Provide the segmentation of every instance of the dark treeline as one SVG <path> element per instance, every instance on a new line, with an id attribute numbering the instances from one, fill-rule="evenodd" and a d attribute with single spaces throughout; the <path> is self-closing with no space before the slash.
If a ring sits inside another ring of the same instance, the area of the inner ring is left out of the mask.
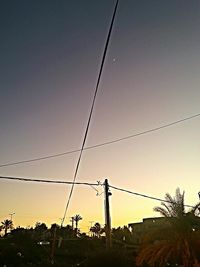
<path id="1" fill-rule="evenodd" d="M 149 218 L 145 219 L 140 223 L 133 223 L 123 227 L 113 228 L 111 233 L 112 239 L 112 249 L 106 249 L 106 239 L 104 226 L 102 226 L 97 222 L 90 228 L 89 233 L 84 233 L 79 230 L 79 221 L 83 219 L 80 215 L 76 215 L 71 218 L 72 224 L 62 227 L 54 223 L 48 228 L 45 223 L 38 222 L 31 228 L 13 227 L 13 222 L 7 219 L 2 222 L 0 228 L 1 233 L 0 244 L 0 266 L 9 267 L 19 266 L 20 267 L 31 266 L 46 267 L 50 266 L 63 267 L 76 267 L 74 266 L 91 267 L 121 266 L 128 267 L 163 267 L 168 266 L 173 267 L 177 266 L 188 267 L 199 267 L 200 257 L 200 203 L 198 203 L 192 208 L 186 209 L 184 203 L 184 194 L 177 188 L 175 198 L 166 193 L 166 202 L 161 203 L 161 207 L 155 207 L 154 210 L 162 215 L 162 217 Z"/>
<path id="2" fill-rule="evenodd" d="M 126 266 L 133 266 L 134 262 L 134 259 L 132 251 L 127 251 L 126 247 L 125 236 L 127 237 L 127 242 L 131 240 L 131 233 L 127 227 L 121 228 L 113 229 L 113 247 L 112 251 L 106 252 L 106 246 L 104 228 L 97 222 L 90 229 L 89 234 L 81 233 L 77 227 L 73 227 L 70 225 L 63 227 L 53 223 L 49 229 L 45 223 L 41 223 L 37 222 L 35 226 L 30 228 L 17 227 L 16 229 L 12 229 L 12 222 L 5 232 L 3 228 L 3 235 L 0 239 L 0 266 L 19 266 L 23 267 L 28 266 L 39 266 L 43 267 L 50 266 L 70 266 L 68 267 L 77 266 L 101 266 L 107 264 L 111 265 L 111 261 L 116 263 L 115 266 L 122 266 L 118 265 L 123 259 L 124 265 L 127 258 L 127 264 L 130 262 L 133 263 Z"/>

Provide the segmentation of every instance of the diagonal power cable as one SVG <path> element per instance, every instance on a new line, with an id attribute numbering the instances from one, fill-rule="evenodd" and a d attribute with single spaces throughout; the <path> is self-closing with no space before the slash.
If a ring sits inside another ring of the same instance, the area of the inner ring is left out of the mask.
<path id="1" fill-rule="evenodd" d="M 92 149 L 108 145 L 120 142 L 126 140 L 134 138 L 140 136 L 145 135 L 149 133 L 155 132 L 178 124 L 200 117 L 200 113 L 198 113 L 191 116 L 175 121 L 153 128 L 140 132 L 126 136 L 109 141 L 86 147 L 84 147 L 83 151 Z M 41 157 L 34 158 L 20 161 L 5 163 L 0 165 L 0 168 L 5 167 L 17 165 L 34 162 L 63 156 L 79 152 L 81 151 L 81 149 L 77 149 L 75 150 L 67 151 L 60 153 L 49 155 Z"/>
<path id="2" fill-rule="evenodd" d="M 105 61 L 106 56 L 111 35 L 114 22 L 116 14 L 119 1 L 120 0 L 116 0 L 115 8 L 114 9 L 112 18 L 106 41 L 100 67 L 94 95 L 92 103 L 88 120 L 84 136 L 82 146 L 80 152 L 75 170 L 72 187 L 71 188 L 68 199 L 66 205 L 63 218 L 61 223 L 61 227 L 63 225 L 66 215 L 70 202 L 74 188 L 75 183 L 77 176 L 81 160 L 81 159 L 88 133 L 92 116 L 95 103 L 97 94 L 99 87 L 100 82 Z"/>
<path id="3" fill-rule="evenodd" d="M 152 196 L 150 196 L 148 195 L 135 192 L 121 188 L 115 186 L 109 185 L 109 188 L 111 188 L 115 190 L 121 191 L 127 193 L 138 196 L 149 199 L 163 202 L 168 203 L 173 203 L 173 202 L 163 199 Z M 194 208 L 194 206 L 188 205 L 183 205 L 186 207 Z"/>

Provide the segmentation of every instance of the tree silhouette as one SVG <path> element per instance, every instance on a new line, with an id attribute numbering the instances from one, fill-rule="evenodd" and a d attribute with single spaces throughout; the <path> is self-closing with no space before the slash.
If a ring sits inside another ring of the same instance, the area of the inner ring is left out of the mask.
<path id="1" fill-rule="evenodd" d="M 102 230 L 101 226 L 97 221 L 94 225 L 94 226 L 91 227 L 90 230 L 92 232 L 93 236 L 95 236 L 99 238 L 102 232 Z"/>
<path id="2" fill-rule="evenodd" d="M 78 214 L 79 215 L 76 215 L 73 217 L 75 222 L 75 225 L 76 237 L 78 233 L 78 224 L 81 219 L 82 221 L 82 217 Z"/>
<path id="3" fill-rule="evenodd" d="M 36 222 L 35 226 L 35 230 L 38 231 L 43 232 L 41 231 L 46 231 L 48 229 L 45 223 Z"/>
<path id="4" fill-rule="evenodd" d="M 126 226 L 122 227 L 121 229 L 121 227 L 115 228 L 112 229 L 112 238 L 119 241 L 130 242 L 132 238 L 132 235 L 128 227 Z"/>
<path id="5" fill-rule="evenodd" d="M 66 225 L 65 227 L 61 227 L 59 231 L 60 235 L 64 238 L 64 237 L 66 238 L 70 238 L 74 237 L 75 233 L 75 229 L 74 231 L 71 225 Z"/>
<path id="6" fill-rule="evenodd" d="M 45 223 L 36 222 L 34 230 L 34 235 L 37 240 L 40 241 L 40 239 L 46 239 L 50 233 L 48 233 L 48 229 Z"/>
<path id="7" fill-rule="evenodd" d="M 200 219 L 197 215 L 198 210 L 200 206 L 200 202 L 195 206 L 188 212 L 186 212 L 184 202 L 184 191 L 181 195 L 180 189 L 177 187 L 176 192 L 174 199 L 168 192 L 165 196 L 166 203 L 161 202 L 162 207 L 155 207 L 154 211 L 158 212 L 165 217 L 165 222 L 160 228 L 155 230 L 147 235 L 143 241 L 142 247 L 138 255 L 137 260 L 137 265 L 141 267 L 143 263 L 147 263 L 150 267 L 159 266 L 166 266 L 166 264 L 172 262 L 181 264 L 185 267 L 190 267 L 198 263 L 198 257 L 200 250 Z"/>
<path id="8" fill-rule="evenodd" d="M 4 229 L 5 233 L 6 236 L 8 230 L 11 229 L 9 230 L 13 229 L 13 224 L 12 220 L 7 219 L 2 222 L 0 223 L 2 223 L 2 227 L 0 228 Z"/>
<path id="9" fill-rule="evenodd" d="M 50 225 L 52 226 L 51 227 L 50 230 L 53 231 L 56 229 L 54 228 L 59 229 L 60 229 L 60 226 L 58 224 L 54 223 Z"/>
<path id="10" fill-rule="evenodd" d="M 1 234 L 1 233 L 3 229 L 3 225 L 0 225 L 0 236 Z"/>

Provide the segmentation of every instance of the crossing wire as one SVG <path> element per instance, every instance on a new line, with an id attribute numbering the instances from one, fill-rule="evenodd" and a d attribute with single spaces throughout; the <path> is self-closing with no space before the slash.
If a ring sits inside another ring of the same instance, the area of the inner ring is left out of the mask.
<path id="1" fill-rule="evenodd" d="M 97 81 L 94 95 L 92 103 L 88 120 L 82 145 L 77 163 L 74 175 L 73 182 L 69 195 L 66 205 L 63 217 L 61 224 L 61 226 L 63 225 L 66 215 L 70 202 L 74 188 L 75 183 L 74 183 L 76 180 L 79 168 L 82 156 L 89 129 L 92 116 L 96 99 L 97 93 L 98 91 L 101 78 L 107 52 L 110 39 L 115 18 L 119 1 L 120 0 L 117 0 L 115 4 L 115 6 L 111 22 L 108 33 L 103 53 L 100 67 Z"/>
<path id="2" fill-rule="evenodd" d="M 191 116 L 183 118 L 184 119 L 177 120 L 170 123 L 166 124 L 144 131 L 140 132 L 116 139 L 109 141 L 97 144 L 92 146 L 85 147 L 84 146 L 83 151 L 92 149 L 108 145 L 115 143 L 133 138 L 144 135 L 164 129 L 184 122 L 195 118 L 200 117 L 200 113 L 198 113 Z M 2 164 L 1 163 L 0 168 L 17 165 L 34 162 L 63 156 L 79 152 L 81 151 L 81 149 L 77 149 L 75 150 L 67 151 L 60 153 L 49 155 L 41 157 L 34 158 L 26 160 L 19 161 Z"/>

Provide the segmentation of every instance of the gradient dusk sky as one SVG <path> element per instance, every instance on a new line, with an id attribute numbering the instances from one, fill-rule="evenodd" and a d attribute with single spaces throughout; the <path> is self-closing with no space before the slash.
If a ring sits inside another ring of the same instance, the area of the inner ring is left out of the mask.
<path id="1" fill-rule="evenodd" d="M 11 162 L 49 155 L 80 148 L 85 130 L 101 60 L 103 50 L 115 2 L 111 0 L 57 1 L 51 0 L 1 1 L 0 18 L 1 25 L 0 60 L 0 165 Z M 166 1 L 154 0 L 121 0 L 119 6 L 92 119 L 86 145 L 90 146 L 140 132 L 200 113 L 200 0 L 170 0 Z M 161 198 L 168 192 L 173 195 L 177 186 L 186 191 L 186 203 L 194 205 L 198 200 L 200 165 L 200 118 L 197 118 L 148 134 L 113 144 L 85 151 L 83 155 L 77 181 L 97 182 L 108 178 L 110 184 L 141 193 Z M 70 186 L 15 182 L 0 180 L 0 220 L 6 219 L 11 212 L 15 212 L 14 225 L 33 225 L 37 220 L 49 224 L 59 222 L 64 212 Z M 0 176 L 15 176 L 72 181 L 78 153 L 47 160 L 0 168 Z M 159 202 L 112 190 L 111 205 L 112 225 L 117 226 L 139 221 L 144 217 L 157 216 L 153 209 Z M 97 197 L 95 191 L 91 187 L 75 186 L 72 198 L 65 223 L 69 223 L 69 217 L 79 213 L 83 218 L 79 226 L 86 231 L 92 220 L 104 224 L 104 199 L 103 195 Z"/>

